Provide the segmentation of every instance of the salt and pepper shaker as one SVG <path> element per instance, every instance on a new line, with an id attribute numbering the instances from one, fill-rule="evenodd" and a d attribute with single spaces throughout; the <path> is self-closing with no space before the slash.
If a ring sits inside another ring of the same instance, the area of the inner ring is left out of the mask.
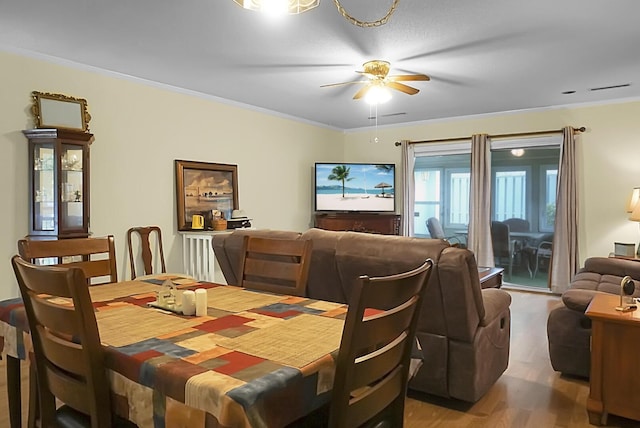
<path id="1" fill-rule="evenodd" d="M 185 290 L 182 294 L 182 311 L 183 315 L 193 316 L 196 312 L 196 299 L 195 292 L 191 290 Z"/>
<path id="2" fill-rule="evenodd" d="M 195 312 L 196 316 L 205 316 L 207 313 L 207 293 L 206 289 L 200 288 L 195 290 Z"/>

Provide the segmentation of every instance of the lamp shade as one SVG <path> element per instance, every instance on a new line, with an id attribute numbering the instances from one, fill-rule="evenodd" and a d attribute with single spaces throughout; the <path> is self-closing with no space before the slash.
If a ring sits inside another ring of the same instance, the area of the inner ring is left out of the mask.
<path id="1" fill-rule="evenodd" d="M 319 0 L 234 0 L 235 3 L 246 9 L 261 11 L 266 11 L 270 10 L 279 11 L 290 14 L 299 14 L 319 6 Z"/>
<path id="2" fill-rule="evenodd" d="M 640 187 L 635 187 L 632 192 L 629 199 L 627 204 L 627 208 L 626 212 L 631 213 L 635 210 L 634 209 L 638 203 L 638 201 L 640 198 Z"/>
<path id="3" fill-rule="evenodd" d="M 629 218 L 629 220 L 633 221 L 640 222 L 640 203 L 636 203 L 636 204 Z"/>

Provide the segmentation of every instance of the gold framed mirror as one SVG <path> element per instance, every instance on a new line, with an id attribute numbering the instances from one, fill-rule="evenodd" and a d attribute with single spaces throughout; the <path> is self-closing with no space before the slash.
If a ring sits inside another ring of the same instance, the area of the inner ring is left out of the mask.
<path id="1" fill-rule="evenodd" d="M 78 130 L 85 132 L 89 131 L 88 124 L 91 118 L 87 108 L 87 101 L 81 98 L 77 98 L 60 94 L 46 93 L 34 91 L 32 93 L 33 106 L 31 110 L 34 118 L 35 128 L 60 128 Z"/>

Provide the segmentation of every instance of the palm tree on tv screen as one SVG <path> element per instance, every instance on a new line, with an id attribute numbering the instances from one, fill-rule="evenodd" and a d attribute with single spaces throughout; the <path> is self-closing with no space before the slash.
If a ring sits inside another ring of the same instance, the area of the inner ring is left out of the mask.
<path id="1" fill-rule="evenodd" d="M 332 169 L 332 173 L 328 176 L 328 180 L 341 181 L 342 183 L 342 197 L 345 198 L 345 182 L 354 179 L 349 177 L 350 172 L 350 168 L 345 165 L 337 165 Z"/>

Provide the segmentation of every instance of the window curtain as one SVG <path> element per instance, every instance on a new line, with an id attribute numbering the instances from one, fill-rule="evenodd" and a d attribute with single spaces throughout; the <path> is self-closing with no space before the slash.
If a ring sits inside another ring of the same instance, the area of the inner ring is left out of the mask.
<path id="1" fill-rule="evenodd" d="M 573 127 L 564 127 L 563 132 L 563 141 L 561 147 L 558 174 L 557 194 L 554 237 L 549 279 L 551 292 L 561 293 L 569 288 L 570 281 L 579 269 L 578 254 L 578 204 L 576 158 L 576 139 Z"/>
<path id="2" fill-rule="evenodd" d="M 408 140 L 401 141 L 403 178 L 402 189 L 403 200 L 402 209 L 402 235 L 407 236 L 414 236 L 414 227 L 413 214 L 415 199 L 415 185 L 414 181 L 415 153 L 413 145 L 409 144 Z"/>
<path id="3" fill-rule="evenodd" d="M 467 247 L 475 254 L 476 261 L 479 266 L 494 267 L 494 260 L 491 233 L 491 159 L 490 142 L 487 134 L 474 134 L 471 141 L 471 162 L 470 217 Z"/>

